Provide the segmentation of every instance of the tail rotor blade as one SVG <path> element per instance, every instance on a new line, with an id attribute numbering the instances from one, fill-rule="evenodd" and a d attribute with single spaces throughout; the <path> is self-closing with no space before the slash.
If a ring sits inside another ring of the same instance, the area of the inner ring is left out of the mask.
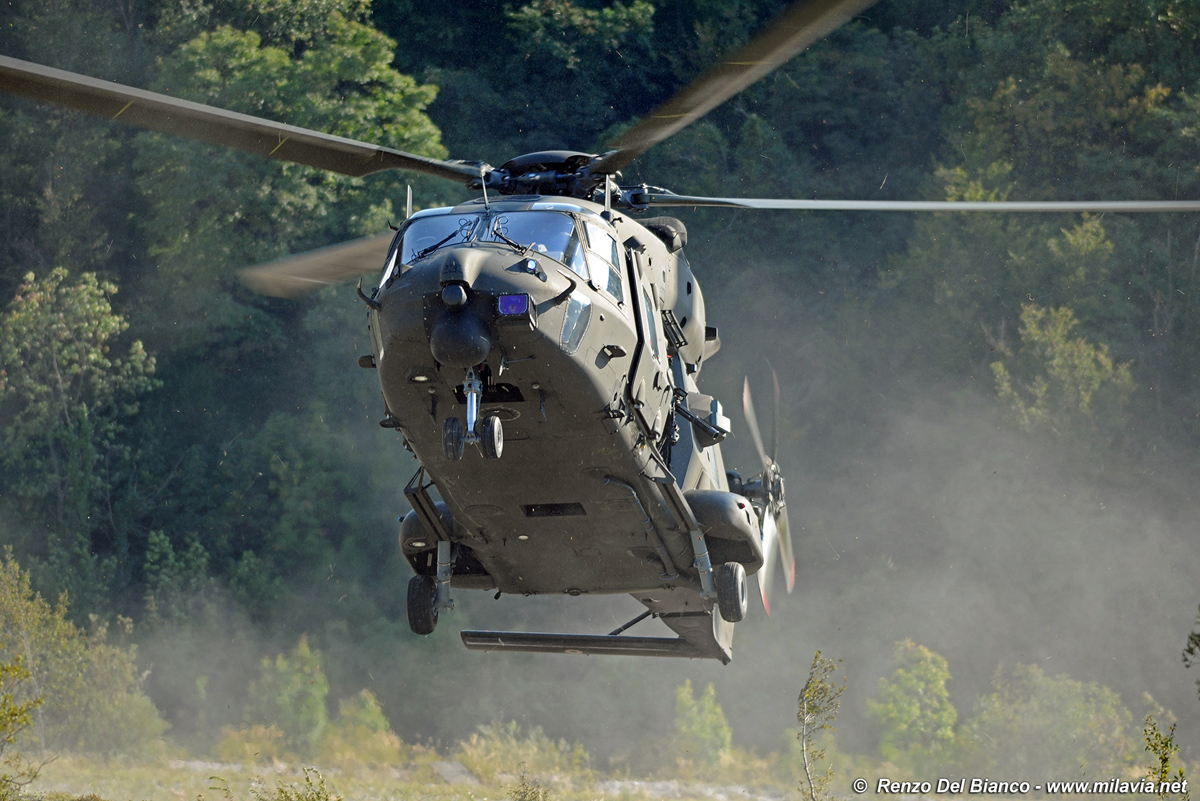
<path id="1" fill-rule="evenodd" d="M 774 516 L 770 511 L 766 510 L 763 515 L 762 528 L 762 545 L 764 557 L 764 564 L 757 574 L 759 587 L 764 609 L 769 617 L 770 613 L 770 596 L 773 579 L 775 557 L 779 533 Z"/>
<path id="2" fill-rule="evenodd" d="M 770 454 L 771 461 L 775 462 L 777 458 L 779 418 L 779 414 L 781 402 L 781 390 L 777 374 L 772 367 L 772 373 L 774 393 L 774 401 L 772 411 L 772 438 Z"/>
<path id="3" fill-rule="evenodd" d="M 793 592 L 795 584 L 795 561 L 791 538 L 786 505 L 781 505 L 777 517 L 777 525 L 779 532 L 779 552 L 785 576 L 786 591 L 789 595 Z"/>
<path id="4" fill-rule="evenodd" d="M 754 408 L 748 377 L 744 381 L 743 400 L 743 412 L 758 454 L 765 468 L 769 468 L 772 463 L 766 453 Z"/>

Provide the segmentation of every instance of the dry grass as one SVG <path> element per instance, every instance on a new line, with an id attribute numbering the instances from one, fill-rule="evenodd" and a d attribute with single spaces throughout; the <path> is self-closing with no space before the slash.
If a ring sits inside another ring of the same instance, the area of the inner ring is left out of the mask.
<path id="1" fill-rule="evenodd" d="M 450 784 L 438 778 L 431 765 L 410 763 L 402 768 L 361 768 L 351 771 L 332 768 L 306 773 L 303 766 L 280 763 L 269 765 L 244 765 L 178 759 L 155 764 L 65 756 L 48 764 L 35 784 L 27 788 L 27 794 L 44 801 L 338 801 L 338 797 L 352 801 L 511 801 L 518 795 L 521 801 L 532 801 L 531 788 L 539 791 L 538 801 L 641 801 L 659 797 L 652 782 L 644 791 L 627 785 L 614 795 L 607 795 L 591 782 L 563 782 L 560 778 L 532 774 L 502 775 L 480 785 Z M 673 798 L 679 801 L 712 801 L 711 790 L 684 782 L 671 782 Z"/>

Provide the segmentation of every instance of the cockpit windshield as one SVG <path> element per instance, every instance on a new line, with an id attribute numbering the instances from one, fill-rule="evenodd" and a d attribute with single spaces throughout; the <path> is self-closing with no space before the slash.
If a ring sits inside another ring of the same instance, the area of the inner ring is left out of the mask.
<path id="1" fill-rule="evenodd" d="M 481 241 L 505 241 L 503 237 L 561 262 L 565 262 L 564 256 L 567 252 L 575 231 L 573 217 L 561 212 L 531 210 L 505 213 L 494 216 L 490 224 L 481 229 L 480 236 Z"/>
<path id="2" fill-rule="evenodd" d="M 416 217 L 405 227 L 398 246 L 390 253 L 381 285 L 403 264 L 411 264 L 445 247 L 459 245 L 472 241 L 505 243 L 545 255 L 566 265 L 585 279 L 590 277 L 583 253 L 584 249 L 576 229 L 575 218 L 566 212 L 537 210 L 522 210 L 496 213 L 440 214 Z"/>
<path id="3" fill-rule="evenodd" d="M 411 263 L 444 246 L 464 243 L 470 239 L 475 228 L 479 221 L 481 215 L 466 215 L 445 214 L 416 218 L 405 230 L 400 249 L 400 262 Z"/>

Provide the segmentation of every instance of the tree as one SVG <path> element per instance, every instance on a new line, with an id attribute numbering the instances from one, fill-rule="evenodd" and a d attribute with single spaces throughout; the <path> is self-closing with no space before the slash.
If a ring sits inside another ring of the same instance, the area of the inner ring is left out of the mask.
<path id="1" fill-rule="evenodd" d="M 957 712 L 950 699 L 947 684 L 951 677 L 946 658 L 908 639 L 896 643 L 893 659 L 897 665 L 890 678 L 881 678 L 878 686 L 879 700 L 867 702 L 868 713 L 877 720 L 882 729 L 880 749 L 885 760 L 896 763 L 904 756 L 917 771 L 944 758 L 944 751 L 954 743 Z"/>
<path id="2" fill-rule="evenodd" d="M 1172 795 L 1160 787 L 1167 782 L 1179 782 L 1186 788 L 1186 778 L 1183 764 L 1178 764 L 1172 776 L 1172 761 L 1181 750 L 1174 742 L 1175 722 L 1171 722 L 1166 733 L 1162 732 L 1152 714 L 1147 714 L 1143 734 L 1146 745 L 1145 750 L 1151 754 L 1156 762 L 1147 770 L 1146 779 L 1157 786 L 1157 796 L 1164 801 Z M 1190 790 L 1182 792 L 1182 801 L 1190 801 Z"/>
<path id="3" fill-rule="evenodd" d="M 1129 364 L 1116 363 L 1105 345 L 1094 345 L 1082 336 L 1073 335 L 1079 322 L 1070 308 L 1044 308 L 1027 303 L 1022 310 L 1020 331 L 1022 342 L 1017 365 L 1012 372 L 1002 360 L 991 363 L 999 398 L 1020 427 L 1029 431 L 1044 429 L 1060 434 L 1075 432 L 1112 436 L 1118 430 L 1122 409 L 1134 387 Z"/>
<path id="4" fill-rule="evenodd" d="M 134 752 L 152 746 L 168 727 L 142 689 L 143 674 L 136 665 L 136 647 L 110 644 L 106 639 L 106 627 L 93 619 L 93 632 L 85 632 L 68 619 L 65 594 L 54 607 L 33 591 L 28 574 L 21 569 L 8 548 L 0 564 L 0 661 L 21 660 L 21 669 L 28 677 L 12 686 L 13 698 L 22 705 L 41 698 L 45 700 L 33 709 L 34 732 L 40 749 L 67 749 L 108 754 Z M 132 622 L 121 617 L 124 636 L 131 632 Z"/>
<path id="5" fill-rule="evenodd" d="M 683 769 L 694 768 L 702 774 L 711 774 L 719 765 L 721 756 L 732 748 L 732 732 L 723 711 L 717 702 L 715 686 L 710 682 L 700 697 L 696 699 L 690 679 L 677 687 L 676 696 L 673 749 L 676 759 Z"/>
<path id="6" fill-rule="evenodd" d="M 15 801 L 21 797 L 21 788 L 36 779 L 39 768 L 26 762 L 20 753 L 8 750 L 18 741 L 20 736 L 33 722 L 32 713 L 44 700 L 39 696 L 18 700 L 21 684 L 30 678 L 30 672 L 24 665 L 24 660 L 18 655 L 0 663 L 0 799 Z M 0 651 L 5 650 L 0 642 Z"/>
<path id="7" fill-rule="evenodd" d="M 1111 777 L 1132 763 L 1136 751 L 1131 714 L 1114 691 L 1097 684 L 1081 682 L 1064 675 L 1048 676 L 1037 665 L 1019 665 L 1007 674 L 998 670 L 993 681 L 994 692 L 979 700 L 961 736 L 974 747 L 972 770 L 981 771 L 1003 770 L 1013 775 L 1064 775 L 1068 772 L 1081 777 Z"/>
<path id="8" fill-rule="evenodd" d="M 797 737 L 800 743 L 809 801 L 821 801 L 828 796 L 828 786 L 832 778 L 832 768 L 826 768 L 819 776 L 815 773 L 817 764 L 826 757 L 826 749 L 817 745 L 817 739 L 821 732 L 834 730 L 833 724 L 840 708 L 841 697 L 846 687 L 844 676 L 840 687 L 832 677 L 839 663 L 825 657 L 817 650 L 812 661 L 806 682 L 799 696 L 797 718 L 800 727 Z"/>
<path id="9" fill-rule="evenodd" d="M 123 420 L 138 412 L 138 396 L 154 387 L 155 361 L 138 340 L 130 344 L 124 357 L 115 356 L 116 340 L 129 324 L 112 309 L 109 298 L 118 290 L 115 284 L 100 281 L 94 273 L 82 273 L 77 280 L 69 282 L 66 268 L 56 268 L 39 281 L 30 272 L 0 321 L 0 401 L 9 418 L 0 445 L 0 461 L 9 471 L 8 490 L 22 502 L 26 516 L 47 531 L 47 580 L 59 582 L 55 589 L 70 589 L 77 602 L 90 608 L 102 589 L 92 535 L 103 526 L 112 538 L 110 549 L 119 566 L 127 566 L 129 551 L 127 522 L 118 518 L 114 491 L 129 454 L 119 440 Z"/>
<path id="10" fill-rule="evenodd" d="M 310 648 L 306 635 L 302 635 L 290 654 L 278 654 L 274 659 L 264 658 L 260 664 L 260 677 L 251 686 L 245 714 L 247 724 L 273 725 L 283 732 L 286 745 L 303 756 L 313 754 L 329 721 L 326 703 L 329 687 L 322 665 L 321 653 Z"/>
<path id="11" fill-rule="evenodd" d="M 157 134 L 140 134 L 139 187 L 151 207 L 145 222 L 151 252 L 159 262 L 157 284 L 173 301 L 169 318 L 152 321 L 175 348 L 204 350 L 211 358 L 214 340 L 225 346 L 218 353 L 230 362 L 272 353 L 282 346 L 279 321 L 237 282 L 235 269 L 283 255 L 383 230 L 396 213 L 391 200 L 403 196 L 403 180 L 392 173 L 359 180 L 298 165 L 280 163 Z M 423 111 L 437 92 L 390 68 L 395 43 L 364 23 L 331 8 L 314 4 L 303 30 L 272 34 L 273 17 L 259 22 L 268 26 L 267 36 L 225 24 L 200 32 L 163 59 L 153 88 L 174 96 L 426 155 L 444 157 L 437 130 Z"/>

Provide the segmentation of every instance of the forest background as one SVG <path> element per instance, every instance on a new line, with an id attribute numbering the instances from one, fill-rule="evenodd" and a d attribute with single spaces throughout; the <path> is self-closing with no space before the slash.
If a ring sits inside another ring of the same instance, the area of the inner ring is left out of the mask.
<path id="1" fill-rule="evenodd" d="M 143 687 L 178 742 L 202 752 L 245 715 L 262 657 L 319 648 L 333 699 L 370 689 L 403 739 L 451 744 L 484 722 L 514 720 L 584 744 L 619 767 L 663 758 L 678 684 L 714 682 L 740 745 L 778 749 L 813 649 L 841 657 L 850 682 L 838 734 L 843 750 L 886 753 L 877 679 L 890 675 L 906 639 L 944 655 L 955 675 L 948 696 L 967 718 L 1030 669 L 1112 689 L 1138 719 L 1146 691 L 1167 708 L 1195 711 L 1196 688 L 1179 657 L 1196 612 L 1200 460 L 1200 225 L 1194 215 L 917 215 L 680 211 L 691 231 L 689 252 L 725 346 L 705 371 L 705 387 L 734 407 L 743 375 L 765 389 L 773 364 L 784 386 L 778 434 L 797 549 L 799 590 L 775 614 L 740 625 L 734 664 L 467 654 L 455 630 L 492 626 L 604 632 L 638 611 L 632 599 L 461 597 L 433 637 L 414 637 L 404 621 L 408 570 L 395 545 L 404 484 L 415 467 L 395 435 L 376 426 L 383 411 L 374 377 L 355 364 L 368 347 L 363 309 L 347 286 L 296 303 L 255 296 L 237 280 L 237 268 L 373 232 L 402 217 L 406 182 L 421 208 L 467 197 L 451 183 L 396 174 L 354 180 L 260 160 L 8 98 L 0 100 L 0 295 L 4 300 L 0 533 L 45 599 L 68 593 L 70 618 L 87 628 L 118 624 L 135 651 Z M 1185 0 L 886 1 L 632 165 L 625 175 L 688 194 L 903 199 L 1160 199 L 1200 197 L 1200 7 Z M 547 147 L 599 151 L 620 127 L 682 86 L 783 7 L 773 0 L 446 2 L 339 0 L 13 0 L 0 9 L 0 53 L 417 153 L 501 162 Z M 754 471 L 749 439 L 738 427 L 726 461 Z M 1195 714 L 1181 717 L 1180 742 L 1200 742 Z"/>

